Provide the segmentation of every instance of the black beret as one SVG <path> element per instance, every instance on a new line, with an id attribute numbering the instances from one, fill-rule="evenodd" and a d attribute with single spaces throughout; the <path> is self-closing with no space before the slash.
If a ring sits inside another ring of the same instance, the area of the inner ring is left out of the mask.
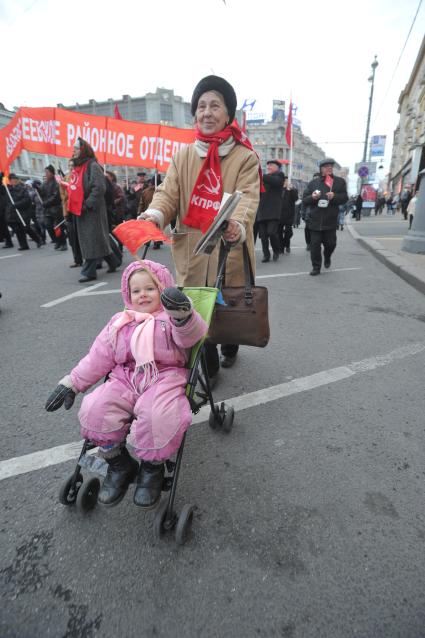
<path id="1" fill-rule="evenodd" d="M 230 122 L 234 120 L 237 104 L 237 97 L 232 85 L 223 78 L 215 75 L 209 75 L 200 80 L 194 90 L 191 101 L 191 112 L 194 117 L 198 104 L 199 98 L 205 93 L 209 91 L 216 91 L 222 95 L 228 111 Z"/>
<path id="2" fill-rule="evenodd" d="M 267 166 L 269 164 L 273 164 L 277 165 L 280 170 L 281 168 L 281 163 L 277 160 L 273 159 L 266 162 Z"/>

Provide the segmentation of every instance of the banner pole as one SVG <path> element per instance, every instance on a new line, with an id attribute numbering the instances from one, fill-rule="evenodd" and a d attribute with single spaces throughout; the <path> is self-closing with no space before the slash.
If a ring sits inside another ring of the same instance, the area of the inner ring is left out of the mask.
<path id="1" fill-rule="evenodd" d="M 128 169 L 128 168 L 127 164 L 125 167 L 125 173 L 126 187 L 128 190 L 129 186 Z"/>
<path id="2" fill-rule="evenodd" d="M 21 214 L 17 208 L 13 199 L 11 195 L 7 184 L 4 184 L 6 190 L 10 200 L 12 204 L 15 208 L 17 214 L 22 224 L 26 229 L 27 225 L 24 221 L 21 215 Z"/>

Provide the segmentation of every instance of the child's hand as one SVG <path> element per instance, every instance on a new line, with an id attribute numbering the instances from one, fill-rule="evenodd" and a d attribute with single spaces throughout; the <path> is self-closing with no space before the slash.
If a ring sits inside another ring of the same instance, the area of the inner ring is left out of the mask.
<path id="1" fill-rule="evenodd" d="M 175 319 L 182 320 L 189 318 L 192 313 L 193 305 L 192 300 L 176 287 L 170 287 L 163 290 L 161 294 L 161 302 L 166 312 Z"/>
<path id="2" fill-rule="evenodd" d="M 50 412 L 55 411 L 60 408 L 64 404 L 65 410 L 69 410 L 72 406 L 74 402 L 77 391 L 72 385 L 70 377 L 66 375 L 59 383 L 46 402 L 45 409 Z"/>

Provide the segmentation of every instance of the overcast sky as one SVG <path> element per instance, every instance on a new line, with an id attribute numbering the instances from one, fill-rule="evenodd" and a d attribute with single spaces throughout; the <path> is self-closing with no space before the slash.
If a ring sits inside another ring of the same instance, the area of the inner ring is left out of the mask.
<path id="1" fill-rule="evenodd" d="M 321 0 L 263 0 L 259 2 L 239 0 L 161 0 L 156 2 L 140 0 L 76 0 L 66 3 L 48 0 L 0 0 L 0 36 L 3 70 L 0 83 L 0 100 L 8 109 L 17 106 L 51 106 L 120 97 L 125 93 L 135 97 L 165 86 L 188 101 L 199 78 L 214 72 L 227 78 L 235 87 L 240 107 L 245 98 L 257 99 L 255 110 L 271 115 L 273 98 L 289 101 L 291 90 L 303 131 L 339 162 L 352 170 L 355 162 L 362 159 L 370 86 L 368 80 L 374 55 L 378 55 L 371 135 L 386 135 L 391 139 L 398 120 L 397 110 L 399 94 L 408 80 L 425 32 L 425 2 L 421 7 L 401 61 L 389 88 L 391 79 L 420 0 Z M 389 167 L 390 147 L 388 143 L 384 166 Z"/>

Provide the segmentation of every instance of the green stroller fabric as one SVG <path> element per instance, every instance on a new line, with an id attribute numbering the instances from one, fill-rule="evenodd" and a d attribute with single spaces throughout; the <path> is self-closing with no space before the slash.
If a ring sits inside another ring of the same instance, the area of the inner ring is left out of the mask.
<path id="1" fill-rule="evenodd" d="M 193 300 L 194 307 L 208 325 L 209 327 L 210 324 L 216 300 L 218 289 L 211 287 L 184 287 L 183 292 Z M 192 347 L 191 354 L 188 366 L 191 370 L 193 366 L 199 351 L 206 337 L 205 337 Z"/>

